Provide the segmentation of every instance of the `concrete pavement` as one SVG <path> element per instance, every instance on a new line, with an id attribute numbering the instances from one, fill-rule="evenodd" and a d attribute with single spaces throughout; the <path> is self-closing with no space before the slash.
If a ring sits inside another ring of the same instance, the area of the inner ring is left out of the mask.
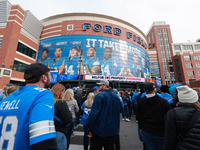
<path id="1" fill-rule="evenodd" d="M 142 142 L 139 140 L 138 136 L 138 132 L 137 123 L 136 123 L 134 118 L 129 122 L 120 120 L 120 138 L 121 150 L 142 150 L 143 148 Z M 76 129 L 75 128 L 74 136 L 71 137 L 71 140 L 69 150 L 83 150 L 83 134 L 84 136 L 83 128 L 84 127 L 80 126 Z"/>

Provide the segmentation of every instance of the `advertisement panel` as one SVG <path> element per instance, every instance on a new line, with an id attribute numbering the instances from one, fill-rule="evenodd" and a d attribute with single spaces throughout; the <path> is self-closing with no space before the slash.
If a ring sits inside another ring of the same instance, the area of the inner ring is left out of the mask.
<path id="1" fill-rule="evenodd" d="M 72 80 L 77 79 L 80 71 L 80 75 L 92 75 L 115 76 L 135 77 L 144 78 L 150 78 L 149 61 L 149 57 L 146 51 L 140 47 L 128 42 L 113 38 L 100 36 L 90 35 L 65 35 L 61 36 L 53 37 L 41 40 L 39 47 L 37 62 L 42 63 L 46 65 L 53 71 L 58 71 L 58 80 Z"/>

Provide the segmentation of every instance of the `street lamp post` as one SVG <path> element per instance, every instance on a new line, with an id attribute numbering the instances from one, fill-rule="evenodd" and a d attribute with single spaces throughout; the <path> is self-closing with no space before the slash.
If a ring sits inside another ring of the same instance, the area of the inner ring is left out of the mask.
<path id="1" fill-rule="evenodd" d="M 83 60 L 82 59 L 82 52 L 80 48 L 79 57 L 79 75 L 78 84 L 80 88 L 81 86 L 80 81 L 80 77 L 81 73 L 80 75 L 81 68 L 81 64 Z"/>

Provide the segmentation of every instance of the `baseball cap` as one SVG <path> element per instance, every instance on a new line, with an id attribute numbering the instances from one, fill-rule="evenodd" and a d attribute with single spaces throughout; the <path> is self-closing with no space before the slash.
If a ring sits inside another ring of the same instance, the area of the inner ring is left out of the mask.
<path id="1" fill-rule="evenodd" d="M 76 92 L 76 87 L 74 87 L 72 88 L 73 92 Z"/>
<path id="2" fill-rule="evenodd" d="M 100 85 L 104 85 L 104 84 L 108 86 L 109 86 L 109 81 L 105 80 L 102 80 L 98 83 L 96 84 Z"/>
<path id="3" fill-rule="evenodd" d="M 119 92 L 117 91 L 119 90 L 115 89 L 112 91 L 117 94 Z"/>
<path id="4" fill-rule="evenodd" d="M 153 91 L 155 87 L 156 86 L 152 83 L 147 83 L 144 88 L 145 88 L 145 92 L 148 92 L 146 93 Z"/>
<path id="5" fill-rule="evenodd" d="M 47 68 L 48 67 L 43 64 L 39 63 L 34 63 L 30 65 L 26 68 L 24 75 L 24 79 L 27 80 L 28 80 L 39 77 L 44 74 L 48 72 L 49 71 L 51 71 Z"/>
<path id="6" fill-rule="evenodd" d="M 96 90 L 99 89 L 99 88 L 100 87 L 96 86 L 92 88 L 94 89 L 92 90 Z"/>

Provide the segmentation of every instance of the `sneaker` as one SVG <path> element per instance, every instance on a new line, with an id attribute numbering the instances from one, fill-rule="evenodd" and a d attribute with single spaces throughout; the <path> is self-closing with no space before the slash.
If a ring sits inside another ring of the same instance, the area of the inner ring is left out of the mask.
<path id="1" fill-rule="evenodd" d="M 127 117 L 126 120 L 127 122 L 131 122 L 130 121 Z"/>
<path id="2" fill-rule="evenodd" d="M 123 117 L 122 120 L 125 120 Z"/>

